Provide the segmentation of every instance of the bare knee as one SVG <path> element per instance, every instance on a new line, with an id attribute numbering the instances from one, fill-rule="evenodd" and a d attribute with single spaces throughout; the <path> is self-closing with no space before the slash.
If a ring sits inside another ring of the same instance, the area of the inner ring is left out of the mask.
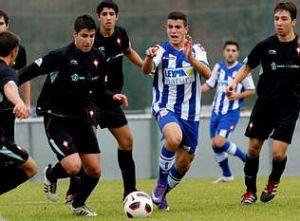
<path id="1" fill-rule="evenodd" d="M 182 137 L 177 135 L 178 136 L 170 136 L 166 138 L 166 145 L 167 149 L 175 151 L 181 144 L 182 142 Z"/>
<path id="2" fill-rule="evenodd" d="M 212 145 L 214 149 L 218 149 L 223 147 L 226 142 L 226 138 L 217 136 L 218 137 L 215 137 L 212 141 Z"/>
<path id="3" fill-rule="evenodd" d="M 26 163 L 21 166 L 21 167 L 24 171 L 26 174 L 28 178 L 32 178 L 35 174 L 36 176 L 37 170 L 37 166 L 34 160 L 30 157 L 29 158 L 26 162 Z"/>
<path id="4" fill-rule="evenodd" d="M 101 168 L 99 167 L 92 167 L 94 168 L 89 168 L 89 169 L 85 171 L 88 176 L 90 177 L 97 178 L 101 176 Z"/>
<path id="5" fill-rule="evenodd" d="M 71 163 L 67 165 L 63 165 L 63 166 L 65 170 L 68 175 L 73 176 L 77 175 L 80 171 L 82 166 L 81 163 L 75 162 L 77 163 L 72 163 L 71 165 Z"/>
<path id="6" fill-rule="evenodd" d="M 127 134 L 129 135 L 123 137 L 118 140 L 118 144 L 120 149 L 123 150 L 132 150 L 133 144 L 133 139 L 131 134 Z"/>

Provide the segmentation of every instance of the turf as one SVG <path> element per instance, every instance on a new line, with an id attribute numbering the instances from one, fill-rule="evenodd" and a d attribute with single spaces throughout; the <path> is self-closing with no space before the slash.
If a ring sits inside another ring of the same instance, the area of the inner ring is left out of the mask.
<path id="1" fill-rule="evenodd" d="M 247 206 L 240 206 L 240 197 L 244 190 L 243 180 L 238 179 L 230 183 L 212 184 L 212 179 L 185 179 L 168 197 L 169 202 L 171 209 L 169 212 L 162 212 L 155 209 L 152 215 L 144 220 L 177 221 L 233 221 L 237 220 L 250 221 L 279 221 L 300 220 L 300 177 L 285 177 L 280 184 L 277 195 L 274 200 L 266 204 L 258 201 L 255 205 Z M 69 220 L 86 220 L 91 218 L 79 217 L 71 214 L 69 206 L 63 204 L 64 192 L 67 186 L 66 181 L 59 184 L 59 192 L 60 200 L 56 203 L 49 203 L 44 197 L 41 183 L 27 183 L 15 190 L 0 197 L 0 221 L 9 220 L 9 221 L 58 220 L 66 221 Z M 122 185 L 121 181 L 112 180 L 114 181 L 101 181 L 97 188 L 88 202 L 89 206 L 98 213 L 98 217 L 91 220 L 117 221 L 128 220 L 123 211 L 121 199 L 122 193 Z M 139 180 L 138 185 L 141 190 L 150 193 L 155 180 Z M 258 184 L 259 194 L 266 182 L 266 178 L 260 178 Z"/>

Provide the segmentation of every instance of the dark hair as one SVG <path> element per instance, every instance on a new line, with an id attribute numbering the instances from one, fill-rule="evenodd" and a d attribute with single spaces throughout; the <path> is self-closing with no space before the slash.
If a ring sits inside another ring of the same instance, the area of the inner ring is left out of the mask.
<path id="1" fill-rule="evenodd" d="M 9 18 L 7 14 L 7 13 L 2 10 L 0 10 L 0 17 L 3 17 L 6 24 L 7 26 L 9 23 Z"/>
<path id="2" fill-rule="evenodd" d="M 184 24 L 184 26 L 187 26 L 188 22 L 187 15 L 182 12 L 176 11 L 174 11 L 170 13 L 169 14 L 167 18 L 167 19 L 176 20 L 183 20 Z"/>
<path id="3" fill-rule="evenodd" d="M 96 29 L 96 25 L 94 20 L 90 15 L 84 14 L 85 15 L 78 16 L 75 21 L 74 24 L 74 29 L 77 33 L 81 31 L 81 30 L 86 28 L 87 29 L 89 30 Z"/>
<path id="4" fill-rule="evenodd" d="M 100 2 L 97 7 L 97 11 L 96 11 L 98 15 L 102 12 L 103 8 L 107 7 L 108 8 L 112 8 L 115 12 L 117 14 L 119 13 L 119 9 L 117 4 L 112 0 L 103 0 L 105 1 Z"/>
<path id="5" fill-rule="evenodd" d="M 5 57 L 9 55 L 13 50 L 19 46 L 19 44 L 20 40 L 18 36 L 13 33 L 8 31 L 5 31 L 0 33 L 0 56 Z"/>
<path id="6" fill-rule="evenodd" d="M 240 50 L 240 46 L 239 45 L 236 41 L 230 40 L 229 40 L 225 42 L 223 48 L 224 49 L 229 45 L 235 45 L 237 48 L 237 50 Z"/>
<path id="7" fill-rule="evenodd" d="M 281 2 L 276 5 L 274 10 L 274 14 L 278 12 L 279 11 L 280 11 L 284 10 L 289 12 L 292 20 L 296 19 L 297 15 L 297 9 L 296 5 L 292 2 Z"/>

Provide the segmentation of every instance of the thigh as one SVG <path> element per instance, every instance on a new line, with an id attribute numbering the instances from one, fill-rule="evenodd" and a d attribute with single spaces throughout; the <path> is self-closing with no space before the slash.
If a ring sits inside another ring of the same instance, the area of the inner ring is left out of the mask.
<path id="1" fill-rule="evenodd" d="M 28 160 L 29 156 L 27 151 L 23 148 L 18 146 L 12 142 L 9 143 L 11 144 L 7 143 L 6 142 L 5 146 L 0 146 L 0 167 L 13 166 L 19 166 L 23 164 Z"/>
<path id="2" fill-rule="evenodd" d="M 72 124 L 70 120 L 62 119 L 63 118 L 45 116 L 44 121 L 45 129 L 49 144 L 52 150 L 56 155 L 59 161 L 68 156 L 78 152 L 76 148 L 76 143 L 75 139 L 77 134 L 74 134 L 73 130 L 75 129 L 73 124 Z"/>
<path id="3" fill-rule="evenodd" d="M 228 138 L 228 137 L 234 130 L 239 120 L 239 116 L 240 114 L 239 110 L 229 111 L 228 113 L 221 116 L 220 119 L 219 123 L 217 127 L 217 134 L 223 137 Z"/>
<path id="4" fill-rule="evenodd" d="M 299 115 L 299 110 L 295 109 L 290 109 L 287 107 L 278 110 L 273 132 L 274 133 L 270 136 L 275 140 L 281 141 L 286 143 L 289 144 L 291 143 L 294 131 Z"/>
<path id="5" fill-rule="evenodd" d="M 92 125 L 86 123 L 82 123 L 78 122 L 75 127 L 73 131 L 74 137 L 74 144 L 77 151 L 81 154 L 81 153 L 86 154 L 99 154 L 100 152 L 100 150 L 96 135 L 96 134 Z"/>
<path id="6" fill-rule="evenodd" d="M 96 119 L 97 119 L 97 123 L 100 127 L 101 128 L 118 128 L 123 127 L 123 126 L 128 124 L 128 122 L 124 113 L 121 107 L 102 108 L 99 108 L 98 106 L 97 110 Z"/>
<path id="7" fill-rule="evenodd" d="M 80 154 L 81 162 L 82 160 L 82 165 L 87 175 L 93 177 L 99 177 L 101 173 L 101 159 L 100 154 Z"/>
<path id="8" fill-rule="evenodd" d="M 109 129 L 112 134 L 116 139 L 118 143 L 121 148 L 126 148 L 131 149 L 132 147 L 132 140 L 133 140 L 131 132 L 129 127 L 127 123 L 126 125 L 123 126 L 118 128 L 109 128 Z"/>
<path id="9" fill-rule="evenodd" d="M 183 134 L 183 138 L 182 142 L 183 144 L 183 148 L 190 154 L 194 154 L 198 145 L 199 127 L 199 122 L 194 121 L 190 121 L 182 120 L 181 118 L 181 127 Z"/>
<path id="10" fill-rule="evenodd" d="M 167 141 L 170 140 L 180 140 L 181 143 L 182 137 L 182 132 L 181 125 L 177 116 L 172 112 L 165 109 L 164 109 L 160 111 L 156 117 L 159 127 L 164 137 Z"/>

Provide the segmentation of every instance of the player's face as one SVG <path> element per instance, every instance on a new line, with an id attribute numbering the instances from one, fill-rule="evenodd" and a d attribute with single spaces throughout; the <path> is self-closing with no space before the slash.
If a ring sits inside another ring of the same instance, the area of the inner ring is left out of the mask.
<path id="1" fill-rule="evenodd" d="M 227 63 L 231 64 L 235 62 L 238 58 L 239 54 L 239 52 L 236 45 L 227 45 L 224 50 L 223 53 L 224 58 L 227 62 Z"/>
<path id="2" fill-rule="evenodd" d="M 77 33 L 78 32 L 74 31 L 73 36 L 76 47 L 83 52 L 89 52 L 92 48 L 94 43 L 95 35 L 95 31 L 94 29 L 90 30 L 86 28 L 81 30 Z"/>
<path id="3" fill-rule="evenodd" d="M 176 48 L 181 48 L 185 45 L 184 44 L 185 37 L 188 31 L 188 27 L 184 25 L 184 21 L 182 20 L 177 19 L 177 20 L 168 19 L 166 29 L 167 27 L 167 32 L 168 40 L 172 46 L 173 45 Z"/>
<path id="4" fill-rule="evenodd" d="M 17 47 L 14 49 L 13 50 L 10 54 L 10 58 L 11 57 L 9 66 L 13 66 L 15 62 L 17 55 L 18 55 L 19 47 Z"/>
<path id="5" fill-rule="evenodd" d="M 292 32 L 294 27 L 295 27 L 296 20 L 292 20 L 289 12 L 284 10 L 283 10 L 276 12 L 274 15 L 274 24 L 275 30 L 277 34 L 278 35 L 282 36 L 286 36 Z"/>
<path id="6" fill-rule="evenodd" d="M 4 17 L 0 17 L 0 32 L 7 31 L 8 27 L 6 23 L 5 22 Z"/>
<path id="7" fill-rule="evenodd" d="M 116 23 L 118 20 L 118 16 L 115 11 L 111 8 L 104 7 L 103 9 L 98 16 L 98 20 L 100 23 L 101 28 L 105 29 L 106 30 L 110 30 L 115 28 Z"/>

